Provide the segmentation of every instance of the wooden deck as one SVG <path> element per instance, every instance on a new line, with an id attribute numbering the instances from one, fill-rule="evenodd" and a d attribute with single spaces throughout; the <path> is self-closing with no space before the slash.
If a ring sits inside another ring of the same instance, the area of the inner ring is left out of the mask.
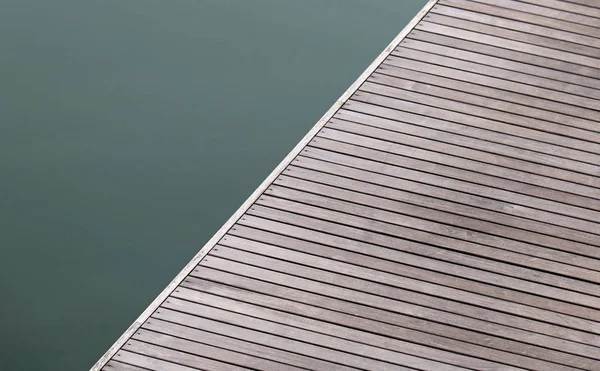
<path id="1" fill-rule="evenodd" d="M 285 370 L 308 369 L 331 370 L 600 370 L 600 0 L 433 0 L 374 62 L 252 196 L 93 368 L 97 370 Z"/>

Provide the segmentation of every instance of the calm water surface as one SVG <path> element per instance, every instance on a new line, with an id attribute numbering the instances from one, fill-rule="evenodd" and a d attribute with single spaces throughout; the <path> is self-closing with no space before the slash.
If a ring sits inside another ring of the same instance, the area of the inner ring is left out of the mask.
<path id="1" fill-rule="evenodd" d="M 0 370 L 87 370 L 95 362 L 235 210 L 385 46 L 426 3 L 421 0 L 0 0 Z"/>

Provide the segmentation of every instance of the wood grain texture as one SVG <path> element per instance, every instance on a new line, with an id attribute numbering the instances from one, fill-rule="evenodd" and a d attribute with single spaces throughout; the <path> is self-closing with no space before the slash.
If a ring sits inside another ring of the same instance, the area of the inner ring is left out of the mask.
<path id="1" fill-rule="evenodd" d="M 353 370 L 600 370 L 600 12 L 600 4 L 592 0 L 434 0 L 357 81 L 211 241 L 202 257 L 195 257 L 167 294 L 163 293 L 146 311 L 148 315 L 122 337 L 123 343 L 109 352 L 102 370 Z"/>

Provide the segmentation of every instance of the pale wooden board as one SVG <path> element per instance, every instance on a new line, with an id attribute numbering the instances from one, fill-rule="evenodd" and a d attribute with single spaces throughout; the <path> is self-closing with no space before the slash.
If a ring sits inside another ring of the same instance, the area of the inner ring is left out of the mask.
<path id="1" fill-rule="evenodd" d="M 600 62 L 596 59 L 600 56 L 600 49 L 585 46 L 579 43 L 569 42 L 554 38 L 537 35 L 521 31 L 515 31 L 495 24 L 501 24 L 508 23 L 508 21 L 501 22 L 502 19 L 495 18 L 481 14 L 470 12 L 455 8 L 450 8 L 446 7 L 446 14 L 450 14 L 453 16 L 431 12 L 425 17 L 424 21 L 476 32 L 482 35 L 490 35 L 496 37 L 500 37 L 518 43 L 527 43 L 533 49 L 543 55 L 549 56 L 553 53 L 563 59 L 597 68 Z M 573 35 L 576 37 L 584 37 L 580 35 Z M 472 18 L 467 16 L 472 14 Z M 522 28 L 532 28 L 532 26 Z M 552 33 L 550 29 L 547 33 Z"/>
<path id="2" fill-rule="evenodd" d="M 452 365 L 482 369 L 498 367 L 495 363 L 479 360 L 438 349 L 434 349 L 401 340 L 395 338 L 395 330 L 372 321 L 366 322 L 352 316 L 258 293 L 229 287 L 222 285 L 208 282 L 204 282 L 201 286 L 195 286 L 194 289 L 182 288 L 174 295 L 194 302 L 207 303 L 215 307 L 235 307 L 235 312 L 253 315 L 260 313 L 260 317 L 300 328 L 334 336 L 343 339 L 350 339 L 363 343 L 365 351 L 380 352 L 381 356 L 386 358 L 389 350 L 396 351 L 400 354 L 389 354 L 389 361 L 399 360 L 401 364 L 429 369 L 456 369 Z M 335 348 L 337 340 L 334 340 L 330 346 Z M 382 351 L 370 346 L 379 347 Z M 431 363 L 428 359 L 435 360 Z M 423 358 L 413 358 L 417 356 Z"/>
<path id="3" fill-rule="evenodd" d="M 518 33 L 512 31 L 486 27 L 486 25 L 478 24 L 471 24 L 466 21 L 453 18 L 444 18 L 441 16 L 431 17 L 431 21 L 422 21 L 415 29 L 421 31 L 425 31 L 481 43 L 486 44 L 519 52 L 557 60 L 569 63 L 582 65 L 584 71 L 592 69 L 596 70 L 593 75 L 597 76 L 597 70 L 600 66 L 600 61 L 595 57 L 562 51 L 545 46 L 541 46 L 526 42 L 529 41 L 534 41 L 534 36 L 520 38 L 526 41 L 511 39 L 510 37 Z M 457 28 L 456 24 L 465 27 L 473 26 L 470 28 Z M 492 34 L 481 33 L 482 28 Z M 436 23 L 432 21 L 444 22 L 446 24 Z"/>
<path id="4" fill-rule="evenodd" d="M 480 4 L 473 3 L 457 0 L 441 0 L 432 10 L 429 14 L 438 14 L 448 16 L 512 30 L 534 35 L 541 36 L 536 44 L 583 54 L 596 56 L 597 51 L 593 49 L 600 47 L 600 39 L 577 33 L 567 32 L 558 28 L 561 24 L 556 24 L 552 27 L 541 26 L 534 24 L 535 20 L 545 18 L 537 18 L 531 15 L 522 13 L 512 13 L 508 15 L 501 8 L 490 6 L 485 7 Z M 519 20 L 507 19 L 506 17 L 514 16 L 516 14 Z"/>
<path id="5" fill-rule="evenodd" d="M 132 336 L 132 339 L 153 345 L 158 347 L 165 348 L 181 352 L 204 359 L 208 358 L 225 363 L 222 367 L 233 369 L 237 367 L 266 370 L 287 369 L 296 371 L 302 369 L 253 355 L 249 355 L 237 350 L 230 350 L 201 343 L 187 336 L 190 333 L 181 330 L 171 335 L 147 329 L 148 327 L 140 329 Z M 167 354 L 166 359 L 171 359 Z M 198 365 L 200 368 L 205 366 Z"/>
<path id="6" fill-rule="evenodd" d="M 529 14 L 542 16 L 552 18 L 552 20 L 565 21 L 579 25 L 585 25 L 590 26 L 583 33 L 587 35 L 593 35 L 600 38 L 600 29 L 598 29 L 598 20 L 594 18 L 579 14 L 561 10 L 553 7 L 538 6 L 539 2 L 533 1 L 524 2 L 512 0 L 494 0 L 492 4 L 499 6 L 524 12 Z M 588 0 L 594 3 L 596 3 L 596 0 Z M 476 0 L 480 2 L 484 2 L 481 0 Z"/>
<path id="7" fill-rule="evenodd" d="M 436 54 L 400 47 L 392 54 L 398 58 L 389 57 L 379 70 L 393 66 L 409 70 L 415 79 L 420 76 L 418 72 L 435 75 L 441 84 L 444 80 L 439 77 L 444 77 L 454 80 L 452 87 L 458 90 L 466 85 L 458 81 L 471 83 L 470 91 L 481 95 L 522 104 L 575 117 L 579 117 L 594 121 L 597 117 L 600 106 L 600 100 L 587 98 L 590 88 L 578 95 L 563 92 L 565 84 L 544 78 L 545 86 L 554 86 L 558 91 L 512 81 L 518 79 L 520 74 L 501 68 L 495 68 L 488 65 L 442 56 Z M 530 83 L 538 83 L 540 79 L 535 80 L 523 74 L 523 79 Z M 582 128 L 597 131 L 597 126 L 582 124 Z M 405 43 L 412 45 L 423 45 L 411 40 Z M 567 124 L 575 126 L 570 120 Z"/>
<path id="8" fill-rule="evenodd" d="M 398 143 L 397 149 L 393 152 L 403 155 L 412 150 L 413 155 L 418 157 L 421 152 L 411 148 L 418 148 L 424 151 L 433 151 L 443 153 L 448 156 L 440 156 L 440 163 L 454 163 L 457 157 L 461 158 L 463 168 L 485 173 L 489 172 L 496 176 L 514 180 L 534 185 L 538 185 L 569 193 L 578 194 L 587 197 L 595 198 L 599 196 L 597 189 L 600 185 L 600 179 L 595 174 L 599 172 L 600 167 L 586 164 L 578 164 L 576 168 L 582 172 L 576 172 L 538 164 L 512 158 L 509 152 L 504 156 L 474 150 L 416 136 L 411 136 L 393 131 L 376 128 L 359 123 L 338 121 L 331 121 L 327 127 L 335 131 L 331 134 L 330 138 L 336 135 L 341 138 L 339 131 L 370 137 L 374 139 Z M 483 162 L 485 169 L 481 170 Z M 411 145 L 403 145 L 407 142 Z M 401 149 L 408 149 L 406 152 Z"/>
<path id="9" fill-rule="evenodd" d="M 519 330 L 514 331 L 508 327 L 472 318 L 459 316 L 437 308 L 429 308 L 334 285 L 335 282 L 322 282 L 314 281 L 311 277 L 292 275 L 234 261 L 220 258 L 216 256 L 202 262 L 201 267 L 191 274 L 202 279 L 205 266 L 227 272 L 232 270 L 241 275 L 284 286 L 286 290 L 299 288 L 304 292 L 313 292 L 318 293 L 319 297 L 317 306 L 324 306 L 324 296 L 342 301 L 344 307 L 348 302 L 360 305 L 361 311 L 355 312 L 370 317 L 371 310 L 375 310 L 374 319 L 404 327 L 414 328 L 465 341 L 474 341 L 481 340 L 481 344 L 534 358 L 539 358 L 562 364 L 576 365 L 583 368 L 588 367 L 595 362 L 589 358 L 563 353 L 562 349 L 552 350 L 543 345 L 539 347 L 530 344 L 537 341 L 544 342 L 546 337 Z"/>
<path id="10" fill-rule="evenodd" d="M 554 227 L 517 218 L 512 218 L 463 205 L 451 203 L 389 188 L 380 185 L 368 184 L 374 180 L 364 181 L 358 181 L 345 178 L 346 174 L 340 173 L 343 177 L 321 173 L 307 169 L 293 167 L 289 173 L 290 177 L 282 177 L 278 179 L 277 184 L 302 190 L 302 185 L 310 188 L 311 192 L 334 196 L 339 198 L 345 195 L 354 195 L 350 200 L 367 205 L 377 205 L 390 210 L 398 209 L 399 213 L 451 225 L 459 226 L 484 232 L 494 233 L 511 238 L 525 242 L 538 237 L 543 240 L 542 233 L 526 228 L 531 227 L 549 231 L 553 228 L 564 230 L 565 234 L 570 233 L 576 238 L 580 233 L 558 227 Z M 558 253 L 563 259 L 577 261 L 577 249 L 574 254 L 572 249 L 562 247 L 563 253 Z M 548 239 L 548 244 L 569 245 L 569 240 L 554 240 Z M 377 179 L 376 175 L 354 172 L 354 176 L 366 178 L 370 176 Z M 540 247 L 541 256 L 550 256 L 554 253 L 543 253 L 546 249 Z M 321 184 L 313 184 L 305 182 L 313 180 Z M 594 281 L 594 275 L 589 275 L 588 279 Z M 341 170 L 335 167 L 332 171 Z M 527 248 L 519 251 L 526 252 Z M 383 198 L 379 200 L 373 196 Z M 357 195 L 351 192 L 362 193 Z M 524 236 L 529 234 L 533 236 Z"/>
<path id="11" fill-rule="evenodd" d="M 299 241 L 291 237 L 281 236 L 247 227 L 240 227 L 223 241 L 223 245 L 234 247 L 240 243 L 249 243 L 232 236 L 238 236 L 255 241 L 265 243 L 330 259 L 387 272 L 432 283 L 438 283 L 451 287 L 484 295 L 515 302 L 579 317 L 587 317 L 594 320 L 600 315 L 597 310 L 542 297 L 540 296 L 554 297 L 557 292 L 565 291 L 560 289 L 479 270 L 462 267 L 464 276 L 456 277 L 452 275 L 461 267 L 434 259 L 421 256 L 417 257 L 371 246 L 367 249 L 354 248 L 349 251 L 345 248 L 330 248 L 323 244 L 317 243 L 311 238 L 307 241 Z M 270 224 L 257 218 L 253 218 L 254 225 L 265 226 Z M 580 295 L 569 293 L 570 297 L 578 296 L 586 299 L 586 295 Z M 488 284 L 491 280 L 495 285 Z M 385 253 L 390 254 L 390 260 Z"/>
<path id="12" fill-rule="evenodd" d="M 362 93 L 354 96 L 353 100 L 349 101 L 340 112 L 344 110 L 355 111 L 399 121 L 403 121 L 406 116 L 411 117 L 416 123 L 433 129 L 437 129 L 471 137 L 484 138 L 489 141 L 502 143 L 520 149 L 525 149 L 551 156 L 564 158 L 597 166 L 600 156 L 595 154 L 561 146 L 560 143 L 552 144 L 556 136 L 500 122 L 475 117 L 457 112 L 447 111 L 417 102 L 399 101 L 394 101 L 394 106 L 390 108 L 368 103 L 377 96 L 367 93 Z"/>
<path id="13" fill-rule="evenodd" d="M 404 338 L 410 341 L 464 354 L 494 360 L 516 366 L 537 368 L 544 367 L 555 368 L 559 365 L 545 361 L 549 359 L 562 363 L 587 364 L 587 361 L 553 351 L 482 334 L 421 319 L 390 312 L 360 304 L 297 289 L 288 286 L 294 282 L 288 282 L 285 275 L 274 275 L 271 279 L 275 284 L 254 279 L 249 276 L 261 269 L 236 264 L 236 272 L 247 276 L 228 273 L 223 271 L 205 267 L 194 274 L 201 278 L 189 277 L 183 285 L 198 290 L 210 290 L 215 286 L 207 281 L 218 282 L 230 286 L 286 299 L 319 308 L 325 308 L 338 312 L 352 315 L 356 320 L 367 319 L 364 323 L 374 322 L 374 326 L 389 328 L 397 338 Z M 214 265 L 221 261 L 216 259 Z M 301 283 L 303 279 L 295 278 Z"/>
<path id="14" fill-rule="evenodd" d="M 386 110 L 353 102 L 352 107 L 356 112 L 345 109 L 339 111 L 330 123 L 347 121 L 412 136 L 410 143 L 412 144 L 415 137 L 437 142 L 448 151 L 454 150 L 453 146 L 458 146 L 471 150 L 485 152 L 482 156 L 496 155 L 518 160 L 516 163 L 524 165 L 520 169 L 529 168 L 532 173 L 545 174 L 559 174 L 563 171 L 574 176 L 573 172 L 595 174 L 600 168 L 599 166 L 549 155 L 517 147 L 519 141 L 496 133 L 468 128 L 445 121 L 404 112 L 396 112 L 396 120 L 391 120 L 374 115 L 380 112 L 385 116 Z M 503 157 L 494 157 L 495 161 L 504 161 Z M 373 115 L 360 112 L 361 109 Z M 474 136 L 474 131 L 481 136 Z"/>
<path id="15" fill-rule="evenodd" d="M 587 41 L 594 45 L 598 45 L 598 37 L 600 37 L 600 29 L 584 25 L 563 20 L 558 18 L 567 15 L 563 12 L 548 12 L 544 15 L 537 15 L 540 13 L 545 13 L 538 8 L 525 6 L 519 11 L 519 4 L 513 0 L 496 0 L 490 3 L 485 1 L 479 0 L 471 1 L 467 2 L 459 0 L 440 0 L 437 4 L 465 9 L 509 19 L 515 21 L 519 21 L 519 24 L 531 24 L 583 35 Z M 554 18 L 550 18 L 549 15 L 554 15 Z M 559 35 L 564 35 L 564 32 L 560 32 Z M 591 0 L 597 4 L 596 0 Z M 528 13 L 522 10 L 528 10 Z M 527 4 L 520 4 L 522 6 Z"/>
<path id="16" fill-rule="evenodd" d="M 459 92 L 455 93 L 456 100 L 450 98 L 446 96 L 435 96 L 435 86 L 427 90 L 420 90 L 418 84 L 413 84 L 412 90 L 401 89 L 389 86 L 383 86 L 376 82 L 375 76 L 371 76 L 368 81 L 363 84 L 359 93 L 366 92 L 379 95 L 385 97 L 389 97 L 401 100 L 414 100 L 428 99 L 429 104 L 450 110 L 466 113 L 476 116 L 487 118 L 544 132 L 549 132 L 563 136 L 565 143 L 569 137 L 578 142 L 581 148 L 593 153 L 599 154 L 600 140 L 600 132 L 591 131 L 570 126 L 541 120 L 511 112 L 507 109 L 499 110 L 496 107 L 490 108 L 484 105 L 482 98 L 478 104 L 464 100 L 466 95 Z M 510 104 L 502 101 L 496 101 L 501 105 L 510 106 Z M 428 94 L 431 90 L 432 95 Z"/>
<path id="17" fill-rule="evenodd" d="M 105 365 L 104 370 L 111 371 L 146 371 L 150 369 L 144 368 L 143 368 L 112 360 L 113 361 L 110 361 Z"/>
<path id="18" fill-rule="evenodd" d="M 533 185 L 523 184 L 470 170 L 465 170 L 454 167 L 450 164 L 443 164 L 422 160 L 363 146 L 352 141 L 355 137 L 348 135 L 344 135 L 345 142 L 333 139 L 334 133 L 339 138 L 343 136 L 326 130 L 328 137 L 320 136 L 310 144 L 314 147 L 339 152 L 381 163 L 382 168 L 386 165 L 394 166 L 396 170 L 406 176 L 413 174 L 422 178 L 426 183 L 430 178 L 434 184 L 441 184 L 445 187 L 526 206 L 557 213 L 574 218 L 567 226 L 578 230 L 582 226 L 587 225 L 586 231 L 597 234 L 597 227 L 598 213 L 597 200 Z M 592 205 L 593 211 L 584 207 Z M 391 144 L 388 148 L 395 148 Z"/>
<path id="19" fill-rule="evenodd" d="M 344 369 L 331 363 L 325 362 L 320 362 L 316 359 L 277 349 L 211 332 L 201 330 L 156 318 L 152 318 L 146 322 L 138 332 L 145 329 L 202 343 L 229 350 L 237 353 L 249 355 L 278 362 L 272 366 L 276 368 L 297 369 L 313 369 L 317 368 L 338 369 Z M 189 280 L 195 279 L 189 276 L 181 285 L 187 288 Z M 232 360 L 238 355 L 234 354 Z"/>
<path id="20" fill-rule="evenodd" d="M 276 312 L 257 306 L 212 295 L 205 295 L 180 287 L 173 294 L 170 298 L 163 303 L 163 307 L 169 309 L 234 325 L 275 335 L 280 334 L 290 339 L 296 339 L 299 346 L 305 342 L 307 349 L 317 350 L 329 355 L 330 360 L 361 369 L 413 370 L 409 367 L 404 367 L 397 363 L 406 361 L 412 363 L 419 362 L 417 358 L 368 345 L 357 341 L 351 341 L 341 337 L 344 333 L 329 334 L 325 325 L 316 328 L 307 320 L 297 319 L 304 325 L 317 330 L 313 331 L 298 325 L 286 314 Z M 457 367 L 445 366 L 437 362 L 431 362 L 430 365 L 434 365 L 443 369 L 451 370 Z M 197 302 L 201 298 L 201 303 Z M 220 309 L 224 307 L 228 310 Z"/>
<path id="21" fill-rule="evenodd" d="M 303 277 L 316 282 L 327 283 L 374 296 L 364 304 L 376 306 L 379 298 L 392 301 L 387 304 L 393 303 L 392 310 L 401 311 L 410 308 L 416 309 L 425 316 L 435 315 L 424 308 L 436 309 L 441 307 L 444 313 L 451 313 L 451 317 L 455 325 L 462 319 L 470 322 L 473 330 L 478 324 L 483 327 L 490 326 L 504 334 L 509 330 L 511 338 L 582 356 L 594 358 L 600 357 L 598 345 L 598 336 L 593 334 L 533 320 L 513 314 L 505 313 L 492 309 L 487 309 L 461 302 L 459 298 L 447 299 L 404 290 L 378 281 L 370 281 L 347 274 L 347 271 L 337 272 L 315 268 L 316 264 L 308 266 L 294 261 L 285 261 L 236 249 L 221 247 L 215 251 L 215 256 L 229 260 L 264 268 L 283 273 Z M 322 264 L 331 263 L 323 259 L 317 259 Z M 332 266 L 340 267 L 339 263 Z M 365 272 L 363 268 L 359 271 Z"/>
<path id="22" fill-rule="evenodd" d="M 540 75 L 545 77 L 591 87 L 597 89 L 600 85 L 600 70 L 582 65 L 554 59 L 550 57 L 546 57 L 522 52 L 518 51 L 463 37 L 456 37 L 451 33 L 446 35 L 442 33 L 447 29 L 441 26 L 429 23 L 420 24 L 420 29 L 412 31 L 409 39 L 417 39 L 453 48 L 471 51 L 476 53 L 495 57 L 525 64 L 529 64 L 534 69 L 541 68 L 546 69 L 551 71 L 532 73 L 536 76 Z"/>
<path id="23" fill-rule="evenodd" d="M 176 325 L 182 325 L 197 331 L 216 333 L 247 344 L 260 345 L 269 349 L 269 356 L 274 357 L 281 361 L 297 362 L 311 369 L 321 369 L 346 371 L 354 369 L 334 362 L 344 357 L 344 353 L 336 352 L 291 339 L 254 330 L 241 326 L 233 325 L 199 316 L 171 310 L 166 308 L 159 308 L 148 321 L 151 326 L 155 320 L 167 321 Z M 243 346 L 242 350 L 249 349 Z"/>
<path id="24" fill-rule="evenodd" d="M 590 18 L 590 23 L 594 22 L 597 27 L 600 17 L 600 9 L 596 7 L 591 7 L 579 5 L 572 1 L 550 0 L 519 0 L 526 3 L 544 6 L 553 9 L 558 9 L 577 14 L 585 16 Z"/>
<path id="25" fill-rule="evenodd" d="M 397 55 L 401 49 L 412 49 L 435 55 L 435 65 L 429 65 L 433 70 L 438 65 L 456 68 L 462 66 L 468 67 L 467 72 L 477 71 L 485 77 L 489 76 L 494 77 L 502 73 L 502 79 L 539 87 L 559 92 L 563 92 L 562 97 L 576 101 L 593 99 L 600 100 L 600 81 L 576 74 L 531 64 L 518 60 L 510 59 L 511 55 L 505 50 L 499 50 L 495 52 L 494 48 L 484 45 L 425 32 L 411 34 L 414 38 L 404 40 L 392 55 Z M 466 62 L 466 64 L 458 63 L 459 61 Z M 447 62 L 457 63 L 451 65 Z"/>

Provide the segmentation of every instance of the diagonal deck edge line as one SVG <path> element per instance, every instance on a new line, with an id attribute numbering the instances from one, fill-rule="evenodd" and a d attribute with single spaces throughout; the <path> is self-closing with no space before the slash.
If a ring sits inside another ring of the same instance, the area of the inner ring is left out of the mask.
<path id="1" fill-rule="evenodd" d="M 116 353 L 179 285 L 239 219 L 245 213 L 284 170 L 335 114 L 379 66 L 394 50 L 439 0 L 430 0 L 357 79 L 330 108 L 313 127 L 281 162 L 240 207 L 188 263 L 180 272 L 156 298 L 151 303 L 135 321 L 117 340 L 89 371 L 100 371 L 112 358 Z"/>

